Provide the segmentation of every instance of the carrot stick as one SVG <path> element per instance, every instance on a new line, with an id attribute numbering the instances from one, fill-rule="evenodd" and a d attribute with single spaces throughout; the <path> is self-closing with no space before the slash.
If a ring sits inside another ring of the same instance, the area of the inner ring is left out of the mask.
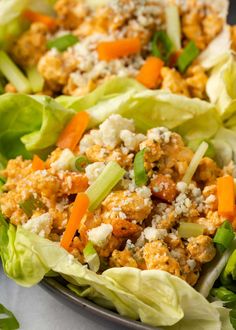
<path id="1" fill-rule="evenodd" d="M 73 151 L 76 147 L 87 127 L 89 122 L 89 117 L 88 113 L 84 112 L 79 112 L 74 116 L 62 132 L 59 137 L 57 142 L 57 146 L 63 149 L 65 148 L 69 148 Z"/>
<path id="2" fill-rule="evenodd" d="M 140 52 L 141 48 L 141 43 L 139 38 L 125 38 L 127 39 L 122 39 L 114 41 L 106 42 L 100 42 L 98 45 L 97 49 L 100 61 L 101 60 L 108 61 Z"/>
<path id="3" fill-rule="evenodd" d="M 61 244 L 61 246 L 67 250 L 68 250 L 71 243 L 75 234 L 78 229 L 80 222 L 86 213 L 88 209 L 89 203 L 89 199 L 86 193 L 78 193 L 74 203 L 70 217 L 60 244 Z"/>
<path id="4" fill-rule="evenodd" d="M 42 170 L 46 169 L 45 168 L 45 164 L 43 160 L 36 155 L 34 155 L 32 163 L 32 167 L 33 171 Z"/>
<path id="5" fill-rule="evenodd" d="M 235 201 L 234 182 L 233 177 L 228 175 L 217 179 L 217 187 L 218 207 L 218 211 L 219 215 L 223 216 L 230 219 L 234 218 L 235 214 Z"/>
<path id="6" fill-rule="evenodd" d="M 152 89 L 153 88 L 157 88 L 159 83 L 160 76 L 161 70 L 164 65 L 164 62 L 160 59 L 156 57 L 148 57 L 146 61 L 140 70 L 140 71 L 137 77 L 137 80 L 141 83 L 148 88 Z"/>
<path id="7" fill-rule="evenodd" d="M 40 22 L 44 24 L 50 29 L 51 29 L 55 28 L 57 24 L 55 19 L 49 16 L 43 15 L 39 13 L 29 10 L 27 10 L 23 12 L 23 17 L 25 17 L 28 21 L 33 22 Z"/>

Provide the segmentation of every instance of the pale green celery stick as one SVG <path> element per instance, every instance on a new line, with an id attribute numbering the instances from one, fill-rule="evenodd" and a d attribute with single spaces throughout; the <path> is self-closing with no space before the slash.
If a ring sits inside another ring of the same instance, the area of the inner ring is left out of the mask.
<path id="1" fill-rule="evenodd" d="M 182 180 L 184 182 L 187 184 L 189 184 L 201 160 L 205 154 L 208 148 L 208 144 L 207 143 L 203 141 L 197 150 L 193 157 L 185 174 Z"/>
<path id="2" fill-rule="evenodd" d="M 26 69 L 27 76 L 29 80 L 31 87 L 32 91 L 35 93 L 41 92 L 43 89 L 44 84 L 44 80 L 43 78 L 38 71 L 36 67 L 31 67 Z"/>
<path id="3" fill-rule="evenodd" d="M 107 164 L 105 168 L 93 184 L 87 189 L 87 193 L 90 200 L 90 204 L 89 208 L 91 211 L 95 210 L 106 197 L 119 181 L 121 180 L 125 173 L 125 170 L 120 167 L 116 162 L 112 161 Z"/>
<path id="4" fill-rule="evenodd" d="M 0 70 L 10 83 L 12 83 L 19 93 L 30 93 L 31 89 L 30 84 L 28 80 L 16 65 L 7 54 L 6 52 L 2 51 L 0 51 Z"/>

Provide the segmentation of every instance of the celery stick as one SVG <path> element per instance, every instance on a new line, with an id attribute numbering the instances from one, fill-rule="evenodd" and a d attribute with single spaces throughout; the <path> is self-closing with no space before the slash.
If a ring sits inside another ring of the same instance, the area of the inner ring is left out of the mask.
<path id="1" fill-rule="evenodd" d="M 93 184 L 86 191 L 90 201 L 90 205 L 89 210 L 91 211 L 95 210 L 106 197 L 119 181 L 121 180 L 125 173 L 125 170 L 120 167 L 116 162 L 112 161 L 107 164 L 105 168 Z"/>
<path id="2" fill-rule="evenodd" d="M 43 89 L 44 84 L 44 80 L 43 78 L 38 71 L 36 67 L 33 67 L 26 69 L 27 76 L 29 80 L 31 87 L 32 91 L 35 93 L 41 92 Z"/>
<path id="3" fill-rule="evenodd" d="M 177 50 L 181 49 L 181 33 L 180 20 L 178 8 L 176 5 L 171 5 L 167 6 L 165 11 L 166 17 L 166 21 L 167 33 L 175 48 L 175 50 Z"/>
<path id="4" fill-rule="evenodd" d="M 0 70 L 2 73 L 7 79 L 10 82 L 14 85 L 18 92 L 26 93 L 30 93 L 31 90 L 29 81 L 11 59 L 4 51 L 0 51 Z"/>
<path id="5" fill-rule="evenodd" d="M 182 180 L 184 182 L 188 184 L 190 183 L 195 172 L 201 160 L 205 154 L 208 148 L 208 144 L 206 142 L 202 142 L 201 144 L 194 155 L 184 176 Z"/>
<path id="6" fill-rule="evenodd" d="M 178 235 L 183 238 L 187 238 L 196 237 L 200 235 L 203 235 L 204 230 L 204 226 L 200 224 L 195 223 L 191 223 L 181 222 L 179 227 L 178 230 Z"/>
<path id="7" fill-rule="evenodd" d="M 100 266 L 100 261 L 99 256 L 93 246 L 92 242 L 89 241 L 83 250 L 84 257 L 86 262 L 88 263 L 89 267 L 92 271 L 96 272 L 99 270 Z"/>

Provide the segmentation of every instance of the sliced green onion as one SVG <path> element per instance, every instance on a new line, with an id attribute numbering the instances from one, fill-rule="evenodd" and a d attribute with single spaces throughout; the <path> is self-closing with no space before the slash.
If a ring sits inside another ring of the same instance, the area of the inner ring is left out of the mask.
<path id="1" fill-rule="evenodd" d="M 203 141 L 198 148 L 192 159 L 186 172 L 182 180 L 184 182 L 187 184 L 189 184 L 190 183 L 193 176 L 196 171 L 199 164 L 201 160 L 204 156 L 208 148 L 208 144 L 204 141 Z"/>
<path id="2" fill-rule="evenodd" d="M 181 222 L 179 227 L 178 230 L 178 235 L 183 238 L 187 238 L 196 237 L 203 234 L 204 230 L 204 226 L 200 224 L 194 223 Z"/>
<path id="3" fill-rule="evenodd" d="M 96 180 L 87 190 L 87 194 L 90 200 L 90 208 L 89 206 L 90 211 L 92 211 L 96 209 L 107 196 L 120 180 L 121 180 L 125 173 L 125 170 L 120 167 L 116 162 L 112 161 L 106 165 L 106 166 L 102 172 Z"/>
<path id="4" fill-rule="evenodd" d="M 61 36 L 54 39 L 48 41 L 47 44 L 47 48 L 50 49 L 55 48 L 59 51 L 61 52 L 66 50 L 68 48 L 72 46 L 77 43 L 78 43 L 79 40 L 78 39 L 75 35 L 71 34 L 67 34 L 62 36 Z"/>
<path id="5" fill-rule="evenodd" d="M 30 84 L 28 80 L 16 65 L 11 59 L 4 51 L 0 51 L 0 70 L 2 73 L 7 79 L 7 80 L 11 82 L 17 90 L 19 92 L 26 93 L 30 93 L 31 89 Z"/>
<path id="6" fill-rule="evenodd" d="M 135 184 L 138 186 L 142 186 L 146 184 L 148 180 L 148 177 L 145 169 L 144 162 L 144 157 L 146 150 L 147 149 L 143 149 L 136 154 L 134 161 L 134 174 Z"/>
<path id="7" fill-rule="evenodd" d="M 24 201 L 19 203 L 20 208 L 22 209 L 29 218 L 32 217 L 33 213 L 33 211 L 37 209 L 38 208 L 45 208 L 45 205 L 39 200 L 37 198 L 36 200 L 32 194 L 29 198 Z"/>
<path id="8" fill-rule="evenodd" d="M 208 143 L 208 148 L 205 154 L 206 157 L 210 157 L 210 158 L 214 159 L 216 155 L 216 152 L 214 146 L 211 141 L 207 140 L 204 141 Z M 188 143 L 188 147 L 192 149 L 195 152 L 203 141 L 202 139 L 195 139 L 197 140 L 193 140 Z"/>
<path id="9" fill-rule="evenodd" d="M 213 240 L 213 241 L 216 245 L 220 253 L 223 253 L 226 249 L 230 247 L 235 236 L 233 229 L 231 225 L 228 221 L 226 221 L 220 226 L 222 227 L 218 228 Z"/>
<path id="10" fill-rule="evenodd" d="M 165 62 L 168 62 L 170 56 L 174 48 L 172 43 L 166 32 L 162 31 L 159 31 L 155 33 L 151 44 L 152 54 L 157 57 L 161 59 Z"/>
<path id="11" fill-rule="evenodd" d="M 83 156 L 79 156 L 79 157 L 75 159 L 74 165 L 75 169 L 81 172 L 84 172 L 85 170 L 85 168 L 90 162 L 87 157 Z"/>
<path id="12" fill-rule="evenodd" d="M 18 322 L 13 313 L 6 308 L 1 304 L 0 305 L 0 329 L 5 330 L 10 330 L 19 329 L 20 326 Z"/>
<path id="13" fill-rule="evenodd" d="M 190 41 L 181 54 L 178 58 L 177 62 L 177 66 L 180 72 L 183 73 L 186 71 L 186 70 L 198 56 L 200 52 L 196 45 L 194 41 Z"/>
<path id="14" fill-rule="evenodd" d="M 100 266 L 100 260 L 98 255 L 92 243 L 92 242 L 89 241 L 83 250 L 83 253 L 86 263 L 88 263 L 89 267 L 92 271 L 96 272 L 99 270 Z"/>
<path id="15" fill-rule="evenodd" d="M 177 6 L 175 5 L 168 5 L 166 8 L 165 12 L 166 16 L 166 24 L 167 34 L 169 37 L 174 47 L 175 52 L 176 51 L 181 49 L 181 27 L 179 11 Z"/>
<path id="16" fill-rule="evenodd" d="M 38 71 L 36 67 L 31 67 L 26 69 L 27 76 L 29 80 L 31 87 L 32 91 L 35 93 L 41 92 L 43 89 L 44 84 L 44 80 L 43 78 Z"/>
<path id="17" fill-rule="evenodd" d="M 224 287 L 220 287 L 218 288 L 214 288 L 211 290 L 211 294 L 219 299 L 224 302 L 236 302 L 236 294 L 229 290 Z"/>

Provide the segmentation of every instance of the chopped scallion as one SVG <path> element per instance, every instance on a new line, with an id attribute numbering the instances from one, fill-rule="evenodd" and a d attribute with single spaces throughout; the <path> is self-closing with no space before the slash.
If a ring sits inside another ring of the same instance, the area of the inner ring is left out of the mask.
<path id="1" fill-rule="evenodd" d="M 136 154 L 134 161 L 134 172 L 135 184 L 138 186 L 142 186 L 146 184 L 148 180 L 148 178 L 144 164 L 144 157 L 146 150 L 147 149 L 143 149 Z"/>
<path id="2" fill-rule="evenodd" d="M 213 241 L 216 245 L 220 253 L 222 253 L 228 248 L 229 248 L 235 236 L 233 229 L 231 225 L 228 221 L 226 221 L 220 226 L 222 227 L 218 228 L 213 240 Z"/>
<path id="3" fill-rule="evenodd" d="M 179 227 L 178 230 L 178 235 L 183 238 L 187 238 L 196 237 L 203 234 L 204 230 L 204 228 L 201 224 L 193 223 L 181 222 Z"/>
<path id="4" fill-rule="evenodd" d="M 196 45 L 194 41 L 190 41 L 185 48 L 177 60 L 177 66 L 180 72 L 183 73 L 186 71 L 186 70 L 198 56 L 199 54 L 199 50 Z"/>
<path id="5" fill-rule="evenodd" d="M 167 34 L 169 37 L 174 47 L 175 52 L 176 51 L 181 49 L 181 28 L 179 11 L 177 6 L 175 5 L 168 5 L 166 8 L 165 12 L 166 16 L 166 24 Z"/>
<path id="6" fill-rule="evenodd" d="M 33 211 L 37 209 L 38 208 L 45 208 L 45 205 L 39 200 L 37 198 L 36 200 L 32 194 L 30 197 L 22 202 L 19 203 L 20 208 L 22 209 L 29 218 L 32 217 L 33 213 Z"/>
<path id="7" fill-rule="evenodd" d="M 11 311 L 10 311 L 1 304 L 0 305 L 0 329 L 4 330 L 8 330 L 19 329 L 19 325 L 20 326 L 17 320 Z"/>
<path id="8" fill-rule="evenodd" d="M 83 156 L 80 156 L 75 160 L 74 165 L 75 169 L 81 172 L 84 172 L 85 171 L 85 167 L 90 163 L 87 157 Z"/>
<path id="9" fill-rule="evenodd" d="M 167 32 L 161 31 L 159 31 L 155 33 L 151 44 L 152 51 L 152 55 L 153 55 L 161 59 L 166 63 L 167 63 L 173 50 L 173 45 L 170 39 L 166 33 Z"/>
<path id="10" fill-rule="evenodd" d="M 198 148 L 192 159 L 186 172 L 182 180 L 184 182 L 187 184 L 189 184 L 190 183 L 195 172 L 201 160 L 205 154 L 208 148 L 208 144 L 204 141 L 203 141 Z"/>
<path id="11" fill-rule="evenodd" d="M 90 269 L 95 272 L 96 272 L 99 270 L 100 266 L 100 260 L 98 255 L 92 243 L 92 242 L 89 241 L 85 247 L 83 251 L 84 256 L 85 260 L 88 264 Z"/>
<path id="12" fill-rule="evenodd" d="M 78 43 L 79 40 L 78 39 L 75 35 L 71 34 L 67 34 L 62 36 L 61 36 L 54 39 L 48 41 L 47 44 L 47 48 L 50 49 L 55 48 L 59 51 L 62 52 L 66 50 L 68 48 L 72 46 L 77 43 Z"/>
<path id="13" fill-rule="evenodd" d="M 106 165 L 106 166 L 102 172 L 96 180 L 87 190 L 87 194 L 89 198 L 90 202 L 90 206 L 89 207 L 90 211 L 91 211 L 95 210 L 106 197 L 110 192 L 122 178 L 125 174 L 125 170 L 120 167 L 116 162 L 112 161 Z"/>
<path id="14" fill-rule="evenodd" d="M 6 77 L 8 81 L 12 83 L 19 93 L 20 92 L 25 93 L 29 93 L 31 90 L 30 84 L 28 80 L 16 65 L 7 54 L 6 52 L 2 51 L 0 51 L 0 70 L 5 77 Z"/>
<path id="15" fill-rule="evenodd" d="M 33 67 L 26 69 L 27 76 L 29 80 L 31 87 L 32 91 L 35 93 L 41 92 L 43 89 L 44 84 L 44 80 L 43 78 L 38 71 L 36 67 Z"/>
<path id="16" fill-rule="evenodd" d="M 211 291 L 211 295 L 216 297 L 222 301 L 226 303 L 232 302 L 236 302 L 236 294 L 224 287 L 220 287 L 218 288 L 213 288 Z"/>

